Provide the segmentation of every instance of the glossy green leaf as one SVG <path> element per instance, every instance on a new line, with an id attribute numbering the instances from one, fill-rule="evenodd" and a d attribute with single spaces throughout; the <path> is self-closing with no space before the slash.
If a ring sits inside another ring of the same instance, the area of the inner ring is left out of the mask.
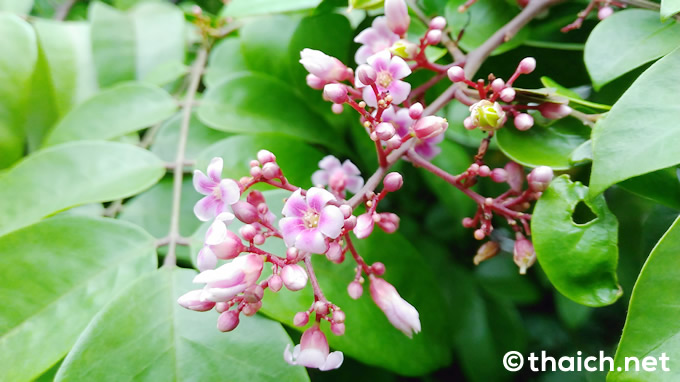
<path id="1" fill-rule="evenodd" d="M 292 37 L 300 21 L 299 17 L 280 15 L 274 15 L 246 25 L 240 32 L 241 51 L 246 65 L 251 71 L 262 73 L 275 77 L 285 82 L 290 79 L 290 65 L 297 65 L 296 61 L 289 61 L 289 51 L 288 47 Z"/>
<path id="2" fill-rule="evenodd" d="M 0 234 L 31 224 L 50 214 L 72 206 L 97 202 L 109 201 L 134 195 L 156 183 L 165 172 L 164 163 L 147 151 L 131 145 L 109 142 L 76 142 L 61 145 L 37 152 L 23 160 L 7 172 L 0 175 L 0 198 L 3 202 L 0 206 Z"/>
<path id="3" fill-rule="evenodd" d="M 125 83 L 99 93 L 74 109 L 61 120 L 46 140 L 47 146 L 75 140 L 100 139 L 105 140 L 119 137 L 136 131 L 160 122 L 171 116 L 177 108 L 176 100 L 164 90 L 153 85 L 140 83 Z"/>
<path id="4" fill-rule="evenodd" d="M 0 160 L 0 169 L 7 167 L 19 159 L 23 154 L 24 148 L 23 117 L 27 108 L 26 99 L 29 93 L 28 87 L 38 56 L 35 34 L 29 24 L 17 16 L 5 13 L 0 13 L 0 36 L 4 36 L 0 41 L 0 68 L 0 120 Z"/>
<path id="5" fill-rule="evenodd" d="M 56 217 L 19 230 L 0 238 L 0 267 L 3 281 L 0 285 L 0 296 L 3 302 L 3 308 L 0 313 L 0 379 L 7 381 L 30 380 L 42 374 L 66 354 L 93 316 L 118 293 L 139 276 L 156 268 L 155 244 L 154 239 L 142 230 L 130 224 L 108 219 L 97 219 L 81 217 Z"/>
<path id="6" fill-rule="evenodd" d="M 305 188 L 311 187 L 311 175 L 318 167 L 318 162 L 324 157 L 321 152 L 299 140 L 274 134 L 272 135 L 237 135 L 222 140 L 208 147 L 198 155 L 196 168 L 205 172 L 208 164 L 213 157 L 222 157 L 224 162 L 223 176 L 238 179 L 249 174 L 250 161 L 256 158 L 258 151 L 264 149 L 271 151 L 277 157 L 277 162 L 284 174 L 292 184 Z"/>
<path id="7" fill-rule="evenodd" d="M 230 380 L 237 381 L 249 380 L 266 381 L 308 381 L 305 368 L 289 366 L 283 359 L 283 349 L 292 342 L 280 324 L 258 316 L 242 318 L 237 330 L 227 333 L 221 333 L 216 329 L 217 314 L 213 312 L 196 312 L 185 309 L 177 304 L 176 299 L 197 286 L 191 282 L 196 273 L 192 270 L 163 268 L 140 279 L 98 314 L 78 340 L 57 374 L 55 381 L 113 380 L 188 381 Z"/>
<path id="8" fill-rule="evenodd" d="M 18 14 L 23 15 L 29 14 L 33 6 L 34 0 L 0 0 L 0 11 L 4 11 L 13 12 Z"/>
<path id="9" fill-rule="evenodd" d="M 676 319 L 680 311 L 680 294 L 672 292 L 680 289 L 680 280 L 677 276 L 677 271 L 680 267 L 680 258 L 677 254 L 680 250 L 680 220 L 676 220 L 654 248 L 648 258 L 633 289 L 622 337 L 617 350 L 614 362 L 615 366 L 624 370 L 610 372 L 607 377 L 607 381 L 615 382 L 644 380 L 649 381 L 676 381 L 680 376 L 680 322 Z M 665 354 L 669 359 L 665 361 L 665 371 L 660 360 L 656 364 L 656 372 L 650 372 L 642 369 L 625 371 L 626 362 L 625 357 L 637 357 L 643 365 L 644 357 L 660 357 Z"/>
<path id="10" fill-rule="evenodd" d="M 203 80 L 207 87 L 213 87 L 226 78 L 230 77 L 237 73 L 245 71 L 250 71 L 241 52 L 241 43 L 239 37 L 231 37 L 222 40 L 211 50 L 207 67 Z"/>
<path id="11" fill-rule="evenodd" d="M 680 25 L 673 21 L 663 23 L 659 19 L 659 14 L 653 11 L 638 9 L 622 10 L 615 13 L 598 24 L 588 38 L 584 53 L 585 63 L 596 90 L 605 84 L 642 65 L 665 55 L 680 45 Z"/>
<path id="12" fill-rule="evenodd" d="M 178 62 L 183 63 L 185 59 L 185 19 L 181 10 L 172 4 L 165 2 L 152 3 L 148 2 L 138 3 L 132 10 L 129 16 L 133 19 L 136 38 L 136 67 L 137 79 L 144 79 L 148 74 L 153 72 L 156 68 L 169 62 Z"/>
<path id="13" fill-rule="evenodd" d="M 217 86 L 207 90 L 198 111 L 198 115 L 202 122 L 214 128 L 228 132 L 249 133 L 274 132 L 302 139 L 311 142 L 337 146 L 339 142 L 333 131 L 329 128 L 322 118 L 306 107 L 305 100 L 300 98 L 283 83 L 264 75 L 252 73 L 233 77 L 222 82 Z"/>
<path id="14" fill-rule="evenodd" d="M 158 86 L 164 86 L 178 80 L 189 73 L 189 67 L 184 64 L 180 61 L 168 61 L 155 67 L 144 76 L 142 80 L 143 82 Z"/>
<path id="15" fill-rule="evenodd" d="M 680 0 L 661 0 L 661 5 L 660 12 L 662 19 L 668 18 L 680 12 Z"/>
<path id="16" fill-rule="evenodd" d="M 608 210 L 604 196 L 599 196 L 594 199 L 587 199 L 588 188 L 579 182 L 571 182 L 566 174 L 554 179 L 538 201 L 534 210 L 531 227 L 533 242 L 539 263 L 551 282 L 560 293 L 581 304 L 594 307 L 608 305 L 616 301 L 623 293 L 617 281 L 616 270 L 618 258 L 618 223 L 616 217 Z M 575 223 L 572 216 L 579 201 L 585 203 L 597 217 L 583 225 Z"/>
<path id="17" fill-rule="evenodd" d="M 565 97 L 574 107 L 584 107 L 588 109 L 594 109 L 595 111 L 604 110 L 610 110 L 612 106 L 591 102 L 583 99 L 578 93 L 559 84 L 555 81 L 548 77 L 544 76 L 540 79 L 543 85 L 548 88 L 554 89 L 557 95 Z"/>
<path id="18" fill-rule="evenodd" d="M 676 149 L 680 143 L 680 130 L 672 128 L 672 123 L 680 113 L 680 104 L 672 100 L 680 93 L 680 73 L 677 69 L 680 64 L 680 50 L 676 50 L 653 65 L 642 74 L 614 105 L 612 109 L 604 119 L 596 124 L 593 133 L 593 165 L 590 182 L 590 195 L 597 195 L 613 184 L 632 177 L 672 166 L 680 163 L 680 152 Z"/>
<path id="19" fill-rule="evenodd" d="M 484 43 L 489 37 L 506 24 L 518 13 L 519 9 L 505 2 L 494 0 L 480 0 L 473 4 L 465 13 L 458 13 L 458 7 L 464 4 L 467 0 L 449 0 L 446 7 L 446 18 L 448 22 L 448 28 L 452 33 L 453 36 L 457 36 L 460 31 L 464 29 L 463 37 L 460 42 L 460 47 L 467 51 L 473 50 Z M 493 54 L 499 54 L 517 47 L 529 36 L 529 29 L 525 27 L 521 29 L 512 39 L 504 43 L 494 50 Z"/>
<path id="20" fill-rule="evenodd" d="M 677 168 L 671 167 L 628 179 L 620 183 L 619 186 L 639 196 L 656 202 L 672 208 L 680 210 L 680 183 L 677 172 Z"/>
<path id="21" fill-rule="evenodd" d="M 197 158 L 199 154 L 209 146 L 217 142 L 230 136 L 231 134 L 213 129 L 205 125 L 199 120 L 194 110 L 190 119 L 189 129 L 184 157 L 193 159 Z M 170 162 L 175 161 L 182 117 L 182 113 L 179 113 L 164 122 L 160 129 L 155 136 L 150 150 L 161 159 Z"/>
<path id="22" fill-rule="evenodd" d="M 529 131 L 520 131 L 507 123 L 505 128 L 498 130 L 496 135 L 499 148 L 511 159 L 526 166 L 533 167 L 544 165 L 559 170 L 563 170 L 572 167 L 571 153 L 589 139 L 591 129 L 574 118 L 564 118 L 549 126 L 534 125 Z"/>
<path id="23" fill-rule="evenodd" d="M 221 16 L 238 18 L 242 17 L 284 12 L 297 11 L 314 8 L 322 1 L 320 0 L 288 0 L 284 1 L 276 0 L 231 0 L 228 4 L 222 11 Z"/>
<path id="24" fill-rule="evenodd" d="M 136 66 L 135 61 L 136 57 L 134 23 L 127 15 L 101 2 L 94 2 L 88 9 L 89 13 L 88 17 L 92 24 L 91 35 L 93 52 L 99 84 L 103 87 L 108 87 L 118 82 L 135 80 L 136 76 Z"/>

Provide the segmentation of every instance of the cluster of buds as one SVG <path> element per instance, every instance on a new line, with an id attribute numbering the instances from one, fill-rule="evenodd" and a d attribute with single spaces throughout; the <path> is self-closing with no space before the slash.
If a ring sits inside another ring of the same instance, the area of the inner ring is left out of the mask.
<path id="1" fill-rule="evenodd" d="M 391 173 L 384 180 L 384 190 L 377 195 L 372 194 L 366 203 L 368 211 L 358 217 L 354 215 L 354 206 L 344 199 L 347 192 L 358 193 L 365 184 L 359 170 L 349 159 L 343 163 L 333 156 L 324 157 L 319 164 L 320 169 L 311 176 L 315 186 L 305 190 L 290 183 L 271 152 L 262 149 L 250 163 L 250 175 L 237 180 L 221 178 L 223 160 L 215 157 L 208 166 L 207 175 L 197 169 L 194 174 L 194 185 L 197 191 L 205 195 L 195 206 L 194 211 L 199 219 L 210 223 L 205 235 L 204 245 L 197 255 L 196 263 L 200 272 L 192 281 L 204 287 L 186 293 L 177 300 L 185 308 L 201 312 L 215 309 L 219 314 L 216 327 L 225 333 L 238 327 L 241 315 L 252 316 L 262 307 L 265 288 L 277 293 L 284 287 L 292 291 L 299 291 L 311 284 L 315 297 L 308 310 L 297 313 L 293 319 L 295 326 L 307 326 L 314 315 L 314 320 L 311 327 L 304 332 L 300 345 L 285 348 L 284 359 L 290 364 L 329 370 L 339 367 L 344 359 L 341 352 L 330 352 L 327 340 L 320 328 L 322 321 L 328 321 L 332 334 L 343 335 L 345 331 L 345 314 L 341 308 L 327 299 L 319 286 L 311 261 L 312 254 L 324 255 L 332 263 L 343 263 L 348 251 L 357 264 L 355 278 L 348 284 L 348 294 L 355 299 L 361 297 L 365 274 L 370 282 L 371 297 L 395 327 L 409 336 L 420 331 L 420 323 L 417 310 L 399 296 L 395 288 L 381 277 L 386 272 L 383 263 L 367 264 L 352 245 L 350 231 L 360 238 L 369 236 L 375 223 L 387 232 L 395 232 L 400 219 L 394 213 L 376 213 L 377 204 L 389 193 L 399 189 L 404 181 L 398 173 Z M 291 192 L 284 205 L 279 218 L 270 210 L 263 193 L 249 188 L 258 183 L 264 183 Z M 276 255 L 260 248 L 271 238 L 283 240 L 287 248 L 285 254 Z M 235 218 L 244 223 L 237 232 L 229 231 L 229 225 Z M 265 263 L 271 264 L 271 276 L 264 275 Z M 368 217 L 370 230 L 364 222 Z M 227 261 L 218 266 L 220 260 Z"/>

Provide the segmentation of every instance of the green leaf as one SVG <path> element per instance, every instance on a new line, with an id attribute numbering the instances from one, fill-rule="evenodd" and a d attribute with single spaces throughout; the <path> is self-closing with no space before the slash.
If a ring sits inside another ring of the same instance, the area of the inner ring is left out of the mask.
<path id="1" fill-rule="evenodd" d="M 535 167 L 543 165 L 551 167 L 557 170 L 564 170 L 572 167 L 571 153 L 589 139 L 591 129 L 572 117 L 559 120 L 549 126 L 542 126 L 537 124 L 528 131 L 520 131 L 510 125 L 497 131 L 496 137 L 499 148 L 511 159 L 526 166 Z"/>
<path id="2" fill-rule="evenodd" d="M 288 0 L 284 1 L 276 0 L 231 0 L 221 13 L 221 17 L 231 17 L 238 18 L 242 17 L 296 11 L 315 8 L 322 0 Z"/>
<path id="3" fill-rule="evenodd" d="M 255 159 L 258 151 L 264 149 L 271 151 L 277 157 L 277 162 L 284 174 L 292 184 L 305 188 L 312 186 L 311 181 L 312 173 L 318 169 L 318 162 L 324 157 L 318 150 L 299 140 L 277 135 L 237 135 L 222 140 L 205 149 L 197 158 L 196 168 L 205 172 L 208 164 L 213 157 L 223 157 L 223 176 L 238 179 L 249 174 L 250 161 Z"/>
<path id="4" fill-rule="evenodd" d="M 118 82 L 135 80 L 136 76 L 136 59 L 134 23 L 127 15 L 101 2 L 95 2 L 88 9 L 88 17 L 91 22 L 91 32 L 92 46 L 99 84 L 103 87 L 108 87 Z"/>
<path id="5" fill-rule="evenodd" d="M 36 43 L 36 37 L 30 25 L 19 17 L 11 14 L 0 13 L 0 35 L 5 37 L 0 39 L 0 69 L 0 129 L 0 169 L 7 167 L 22 157 L 24 149 L 23 117 L 27 109 L 26 99 L 29 93 L 28 89 L 33 70 L 36 64 L 38 55 Z"/>
<path id="6" fill-rule="evenodd" d="M 337 146 L 342 143 L 321 117 L 306 107 L 306 101 L 295 94 L 285 84 L 265 75 L 252 73 L 232 77 L 207 90 L 201 104 L 198 109 L 198 115 L 202 122 L 213 128 L 229 132 L 246 133 L 276 132 L 281 134 L 299 138 L 314 143 L 322 143 L 332 146 Z"/>
<path id="7" fill-rule="evenodd" d="M 29 14 L 33 6 L 34 0 L 0 0 L 0 11 L 6 11 L 16 13 L 22 15 Z"/>
<path id="8" fill-rule="evenodd" d="M 540 290 L 526 277 L 519 274 L 517 267 L 509 256 L 497 256 L 480 263 L 475 270 L 475 276 L 479 284 L 489 295 L 494 296 L 501 300 L 512 302 L 518 304 L 530 304 L 539 302 L 542 296 Z"/>
<path id="9" fill-rule="evenodd" d="M 542 76 L 540 80 L 542 84 L 546 87 L 554 90 L 557 95 L 565 97 L 572 105 L 575 104 L 574 106 L 581 106 L 581 109 L 584 108 L 589 111 L 588 109 L 594 109 L 595 111 L 602 110 L 610 110 L 612 106 L 592 102 L 584 100 L 579 94 L 574 91 L 559 84 L 555 81 L 548 77 Z"/>
<path id="10" fill-rule="evenodd" d="M 605 84 L 642 65 L 665 55 L 680 45 L 680 25 L 673 21 L 663 23 L 659 19 L 658 13 L 654 11 L 638 9 L 618 11 L 595 26 L 587 41 L 584 54 L 585 63 L 596 90 Z"/>
<path id="11" fill-rule="evenodd" d="M 538 261 L 551 282 L 560 293 L 581 304 L 596 307 L 612 304 L 623 294 L 617 281 L 616 270 L 618 255 L 618 223 L 615 216 L 609 210 L 603 195 L 593 199 L 587 199 L 588 188 L 579 182 L 571 182 L 565 174 L 552 181 L 551 185 L 542 195 L 536 204 L 532 218 L 531 230 Z M 572 216 L 579 202 L 583 202 L 596 215 L 595 219 L 583 224 L 574 223 Z"/>
<path id="12" fill-rule="evenodd" d="M 619 186 L 639 196 L 656 202 L 678 210 L 680 210 L 680 182 L 678 179 L 677 168 L 671 167 L 646 174 L 626 180 L 620 183 Z"/>
<path id="13" fill-rule="evenodd" d="M 47 138 L 45 145 L 50 146 L 61 143 L 76 140 L 99 139 L 105 140 L 119 137 L 136 131 L 160 122 L 171 116 L 177 108 L 177 104 L 171 95 L 161 88 L 149 84 L 137 83 L 125 83 L 101 92 L 80 105 L 63 118 Z"/>
<path id="14" fill-rule="evenodd" d="M 680 92 L 680 73 L 677 69 L 680 64 L 680 50 L 676 50 L 653 65 L 642 74 L 614 105 L 612 109 L 604 119 L 596 124 L 593 133 L 593 165 L 590 182 L 590 196 L 597 195 L 613 184 L 632 177 L 672 166 L 680 163 L 680 153 L 676 148 L 680 143 L 680 130 L 672 128 L 672 124 L 680 113 L 680 103 L 673 101 Z"/>
<path id="15" fill-rule="evenodd" d="M 0 313 L 0 352 L 4 355 L 0 359 L 0 379 L 8 381 L 30 380 L 42 374 L 66 354 L 93 316 L 120 291 L 139 276 L 156 268 L 155 244 L 154 239 L 142 230 L 130 224 L 108 219 L 97 219 L 81 217 L 56 217 L 19 230 L 0 238 L 0 267 L 3 271 L 3 281 L 0 285 L 0 295 L 4 306 Z"/>
<path id="16" fill-rule="evenodd" d="M 676 320 L 680 312 L 680 294 L 671 292 L 680 289 L 680 280 L 677 276 L 677 271 L 680 267 L 680 259 L 677 255 L 680 250 L 680 219 L 677 219 L 653 249 L 642 270 L 633 289 L 622 337 L 616 352 L 614 363 L 616 367 L 625 370 L 626 364 L 625 357 L 637 357 L 642 365 L 644 357 L 659 357 L 663 354 L 671 359 L 665 361 L 665 367 L 670 370 L 663 370 L 660 360 L 656 365 L 656 373 L 633 369 L 628 371 L 611 371 L 606 378 L 611 382 L 640 380 L 651 381 L 676 381 L 680 375 L 680 348 L 677 343 L 680 336 L 680 321 Z"/>
<path id="17" fill-rule="evenodd" d="M 246 65 L 251 71 L 267 74 L 286 82 L 290 79 L 290 64 L 298 65 L 297 60 L 293 61 L 289 60 L 289 45 L 292 37 L 300 21 L 298 17 L 280 15 L 276 15 L 245 25 L 240 32 L 241 51 Z"/>
<path id="18" fill-rule="evenodd" d="M 211 50 L 208 63 L 203 81 L 207 87 L 212 87 L 217 85 L 223 80 L 232 76 L 237 73 L 245 71 L 250 71 L 241 52 L 241 43 L 239 37 L 230 37 L 222 40 Z"/>
<path id="19" fill-rule="evenodd" d="M 157 66 L 145 75 L 142 81 L 157 86 L 164 86 L 178 80 L 189 73 L 189 67 L 184 64 L 180 61 L 168 61 Z"/>
<path id="20" fill-rule="evenodd" d="M 460 42 L 460 47 L 466 51 L 470 51 L 481 45 L 499 29 L 509 22 L 518 12 L 518 8 L 512 6 L 505 2 L 501 2 L 496 0 L 480 0 L 473 4 L 465 13 L 458 13 L 458 7 L 464 4 L 467 0 L 449 0 L 446 7 L 446 18 L 448 22 L 448 28 L 452 33 L 453 36 L 457 36 L 460 31 L 464 30 L 463 37 Z M 521 29 L 512 39 L 504 43 L 494 50 L 493 54 L 499 54 L 513 49 L 519 46 L 529 35 L 529 29 L 526 27 Z"/>
<path id="21" fill-rule="evenodd" d="M 218 315 L 213 312 L 196 312 L 181 308 L 176 299 L 197 286 L 190 281 L 197 274 L 192 270 L 163 268 L 137 281 L 96 316 L 64 361 L 56 377 L 55 381 L 112 380 L 128 380 L 191 381 L 210 380 L 309 381 L 304 368 L 291 366 L 285 363 L 282 353 L 292 342 L 280 324 L 258 316 L 242 317 L 238 328 L 228 333 L 221 333 L 215 328 Z"/>
<path id="22" fill-rule="evenodd" d="M 97 202 L 109 201 L 134 195 L 156 183 L 165 172 L 164 163 L 147 151 L 131 145 L 109 142 L 77 142 L 61 145 L 37 152 L 28 157 L 0 176 L 0 198 L 3 202 L 0 206 L 0 235 L 35 222 L 46 216 L 72 206 Z"/>
<path id="23" fill-rule="evenodd" d="M 230 136 L 231 134 L 213 129 L 205 125 L 199 120 L 195 111 L 193 111 L 189 123 L 189 129 L 184 157 L 193 159 L 197 158 L 199 154 L 209 146 L 217 142 Z M 181 113 L 177 113 L 176 115 L 165 121 L 155 136 L 150 150 L 161 159 L 168 162 L 175 161 L 182 117 Z"/>
<path id="24" fill-rule="evenodd" d="M 666 19 L 680 12 L 680 0 L 661 0 L 661 4 L 660 13 L 662 19 Z"/>

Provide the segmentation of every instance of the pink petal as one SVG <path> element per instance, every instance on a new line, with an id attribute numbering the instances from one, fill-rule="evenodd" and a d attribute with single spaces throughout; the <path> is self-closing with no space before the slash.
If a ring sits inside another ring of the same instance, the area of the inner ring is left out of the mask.
<path id="1" fill-rule="evenodd" d="M 246 285 L 238 285 L 228 288 L 205 288 L 201 295 L 201 301 L 225 302 L 233 299 L 237 295 L 245 290 Z"/>
<path id="2" fill-rule="evenodd" d="M 332 370 L 339 368 L 342 364 L 344 360 L 344 354 L 340 351 L 337 351 L 330 353 L 326 359 L 325 364 L 318 368 L 322 371 Z"/>
<path id="3" fill-rule="evenodd" d="M 195 204 L 194 209 L 194 213 L 200 221 L 208 221 L 213 218 L 217 215 L 217 210 L 222 203 L 216 199 L 214 195 L 208 195 L 201 199 Z"/>
<path id="4" fill-rule="evenodd" d="M 318 213 L 320 212 L 327 203 L 335 198 L 330 192 L 322 188 L 316 187 L 312 187 L 307 191 L 306 198 L 308 206 Z"/>
<path id="5" fill-rule="evenodd" d="M 298 189 L 288 198 L 282 210 L 282 214 L 287 217 L 303 217 L 309 208 L 308 209 L 307 203 L 301 194 L 301 190 Z"/>
<path id="6" fill-rule="evenodd" d="M 370 86 L 369 88 L 368 86 L 363 88 L 362 95 L 363 100 L 370 106 L 373 107 L 377 107 L 377 103 L 376 96 L 374 91 Z"/>
<path id="7" fill-rule="evenodd" d="M 369 45 L 363 45 L 356 51 L 355 56 L 355 60 L 357 64 L 362 64 L 367 62 L 368 57 L 370 57 L 373 53 L 373 51 Z M 359 81 L 358 80 L 357 87 L 359 87 L 366 86 Z"/>
<path id="8" fill-rule="evenodd" d="M 360 170 L 349 160 L 345 160 L 342 165 L 342 167 L 344 171 L 347 175 L 358 175 L 360 174 Z"/>
<path id="9" fill-rule="evenodd" d="M 362 177 L 358 176 L 350 176 L 346 181 L 346 189 L 355 194 L 359 192 L 363 186 L 364 184 L 364 180 Z"/>
<path id="10" fill-rule="evenodd" d="M 193 178 L 193 184 L 196 191 L 204 195 L 209 195 L 213 192 L 213 188 L 218 184 L 213 181 L 207 176 L 199 170 L 195 170 Z"/>
<path id="11" fill-rule="evenodd" d="M 227 205 L 231 205 L 235 203 L 239 200 L 240 196 L 240 189 L 238 184 L 234 180 L 230 179 L 224 179 L 219 183 L 221 194 L 221 200 Z"/>
<path id="12" fill-rule="evenodd" d="M 308 229 L 302 231 L 298 236 L 295 243 L 295 247 L 301 251 L 311 253 L 322 254 L 326 252 L 328 248 L 328 245 L 326 241 L 324 236 L 318 228 Z"/>
<path id="13" fill-rule="evenodd" d="M 371 213 L 367 213 L 360 215 L 357 219 L 357 223 L 353 230 L 353 231 L 357 238 L 362 239 L 368 237 L 372 233 L 374 226 L 374 221 Z"/>
<path id="14" fill-rule="evenodd" d="M 329 171 L 329 172 L 341 166 L 339 159 L 332 155 L 328 155 L 323 158 L 319 163 L 319 168 Z"/>
<path id="15" fill-rule="evenodd" d="M 284 240 L 287 246 L 291 246 L 295 245 L 296 238 L 305 228 L 304 222 L 301 218 L 295 217 L 290 217 L 286 218 L 282 218 L 279 222 L 279 226 L 281 229 Z"/>
<path id="16" fill-rule="evenodd" d="M 214 269 L 217 264 L 217 258 L 213 251 L 207 246 L 202 248 L 199 252 L 197 256 L 197 267 L 199 271 L 203 271 L 211 269 Z"/>
<path id="17" fill-rule="evenodd" d="M 390 64 L 391 53 L 387 50 L 381 50 L 373 55 L 367 59 L 369 65 L 378 72 L 383 70 L 387 70 Z"/>
<path id="18" fill-rule="evenodd" d="M 407 76 L 412 72 L 409 66 L 401 57 L 396 56 L 391 58 L 388 68 L 388 70 L 391 74 L 394 80 L 402 79 Z"/>
<path id="19" fill-rule="evenodd" d="M 223 168 L 223 158 L 218 157 L 213 158 L 208 166 L 207 171 L 208 175 L 215 183 L 219 183 L 221 179 L 221 176 Z"/>
<path id="20" fill-rule="evenodd" d="M 312 178 L 312 183 L 317 186 L 319 185 L 323 186 L 328 184 L 329 180 L 329 175 L 327 171 L 325 170 L 318 170 L 313 173 Z"/>
<path id="21" fill-rule="evenodd" d="M 393 104 L 399 104 L 406 100 L 411 90 L 411 85 L 408 83 L 403 81 L 397 80 L 392 82 L 388 88 L 388 90 L 393 99 Z"/>
<path id="22" fill-rule="evenodd" d="M 339 236 L 344 225 L 344 215 L 338 207 L 330 205 L 326 205 L 323 209 L 320 216 L 318 227 L 321 232 L 328 237 L 335 239 Z"/>
<path id="23" fill-rule="evenodd" d="M 380 38 L 380 35 L 376 29 L 372 28 L 366 28 L 361 32 L 354 38 L 354 42 L 367 45 L 372 44 L 376 40 Z"/>
<path id="24" fill-rule="evenodd" d="M 319 368 L 323 366 L 326 362 L 326 358 L 322 352 L 316 349 L 310 348 L 301 351 L 295 362 L 300 365 L 311 368 Z"/>

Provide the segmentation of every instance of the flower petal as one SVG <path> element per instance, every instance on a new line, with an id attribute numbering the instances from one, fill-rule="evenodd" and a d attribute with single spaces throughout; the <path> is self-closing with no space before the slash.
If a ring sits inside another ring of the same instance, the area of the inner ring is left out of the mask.
<path id="1" fill-rule="evenodd" d="M 208 166 L 207 171 L 208 175 L 215 183 L 219 183 L 221 179 L 222 169 L 223 171 L 223 159 L 220 157 L 214 157 Z"/>
<path id="2" fill-rule="evenodd" d="M 359 192 L 363 186 L 364 184 L 364 180 L 362 177 L 358 176 L 350 176 L 346 181 L 346 189 L 355 194 Z"/>
<path id="3" fill-rule="evenodd" d="M 225 223 L 221 220 L 215 219 L 208 229 L 205 235 L 205 245 L 217 245 L 222 243 L 226 240 L 227 236 L 227 227 Z"/>
<path id="4" fill-rule="evenodd" d="M 322 352 L 316 349 L 312 348 L 308 348 L 301 351 L 299 355 L 296 360 L 296 364 L 311 368 L 318 368 L 323 367 L 326 361 L 326 358 Z"/>
<path id="5" fill-rule="evenodd" d="M 332 155 L 326 155 L 319 163 L 319 168 L 329 171 L 329 172 L 341 166 L 339 159 Z"/>
<path id="6" fill-rule="evenodd" d="M 374 226 L 374 221 L 371 213 L 367 213 L 360 215 L 357 219 L 357 223 L 353 230 L 354 233 L 358 239 L 362 239 L 368 237 L 372 233 Z"/>
<path id="7" fill-rule="evenodd" d="M 357 64 L 362 64 L 367 62 L 368 57 L 370 57 L 373 53 L 373 51 L 369 45 L 363 45 L 356 51 L 355 56 L 355 60 Z M 357 83 L 355 79 L 355 85 L 359 88 L 367 85 L 361 83 L 359 80 Z"/>
<path id="8" fill-rule="evenodd" d="M 199 271 L 202 271 L 214 269 L 217 264 L 217 258 L 213 251 L 209 247 L 205 246 L 200 250 L 198 254 L 196 263 Z"/>
<path id="9" fill-rule="evenodd" d="M 209 195 L 213 192 L 213 188 L 218 184 L 213 181 L 207 176 L 199 170 L 195 170 L 193 177 L 193 184 L 196 191 L 204 195 Z"/>
<path id="10" fill-rule="evenodd" d="M 381 50 L 373 55 L 367 59 L 369 65 L 377 72 L 384 70 L 387 70 L 390 64 L 391 54 L 388 50 Z"/>
<path id="11" fill-rule="evenodd" d="M 231 205 L 237 202 L 240 198 L 241 194 L 239 185 L 232 179 L 222 179 L 219 184 L 221 193 L 221 200 L 227 205 Z"/>
<path id="12" fill-rule="evenodd" d="M 281 229 L 284 241 L 286 245 L 290 247 L 294 245 L 297 237 L 305 228 L 304 222 L 302 218 L 294 217 L 290 217 L 286 218 L 282 218 L 279 222 L 279 226 Z"/>
<path id="13" fill-rule="evenodd" d="M 301 190 L 298 189 L 288 198 L 282 210 L 282 214 L 287 217 L 303 217 L 308 209 L 307 203 L 301 194 Z"/>
<path id="14" fill-rule="evenodd" d="M 363 88 L 362 95 L 363 100 L 370 106 L 373 107 L 377 107 L 377 101 L 375 93 L 372 87 L 367 86 Z"/>
<path id="15" fill-rule="evenodd" d="M 337 351 L 330 353 L 326 359 L 325 363 L 319 369 L 323 371 L 331 370 L 339 368 L 342 364 L 344 360 L 344 354 L 340 351 Z"/>
<path id="16" fill-rule="evenodd" d="M 301 251 L 311 253 L 322 254 L 326 252 L 328 248 L 328 245 L 326 241 L 324 236 L 318 228 L 304 230 L 298 235 L 295 243 L 295 247 Z"/>
<path id="17" fill-rule="evenodd" d="M 318 227 L 321 232 L 328 237 L 333 239 L 337 238 L 340 234 L 342 230 L 344 223 L 344 215 L 338 207 L 330 205 L 326 205 L 323 209 L 320 216 Z"/>
<path id="18" fill-rule="evenodd" d="M 328 184 L 329 180 L 329 175 L 327 171 L 325 170 L 318 170 L 313 173 L 312 178 L 312 183 L 316 186 L 324 186 Z"/>
<path id="19" fill-rule="evenodd" d="M 283 354 L 283 357 L 286 362 L 291 365 L 296 365 L 296 364 L 293 360 L 293 355 L 290 349 L 291 345 L 289 344 L 287 344 Z"/>
<path id="20" fill-rule="evenodd" d="M 217 215 L 217 209 L 222 203 L 216 199 L 214 195 L 208 195 L 198 201 L 194 207 L 194 213 L 200 221 L 208 221 L 213 218 Z"/>
<path id="21" fill-rule="evenodd" d="M 392 103 L 399 104 L 406 100 L 411 90 L 411 86 L 408 82 L 400 81 L 393 81 L 388 88 L 388 90 L 393 99 Z"/>
<path id="22" fill-rule="evenodd" d="M 306 196 L 307 204 L 310 208 L 319 213 L 327 203 L 336 198 L 330 192 L 322 188 L 316 187 L 311 187 L 307 192 Z"/>
<path id="23" fill-rule="evenodd" d="M 202 291 L 201 296 L 201 301 L 225 302 L 231 300 L 237 295 L 242 292 L 246 289 L 246 284 L 239 284 L 232 287 L 226 288 L 213 288 L 207 287 Z"/>
<path id="24" fill-rule="evenodd" d="M 394 56 L 391 60 L 389 64 L 388 69 L 391 74 L 393 79 L 396 80 L 402 79 L 411 74 L 411 70 L 408 64 L 400 57 Z"/>

